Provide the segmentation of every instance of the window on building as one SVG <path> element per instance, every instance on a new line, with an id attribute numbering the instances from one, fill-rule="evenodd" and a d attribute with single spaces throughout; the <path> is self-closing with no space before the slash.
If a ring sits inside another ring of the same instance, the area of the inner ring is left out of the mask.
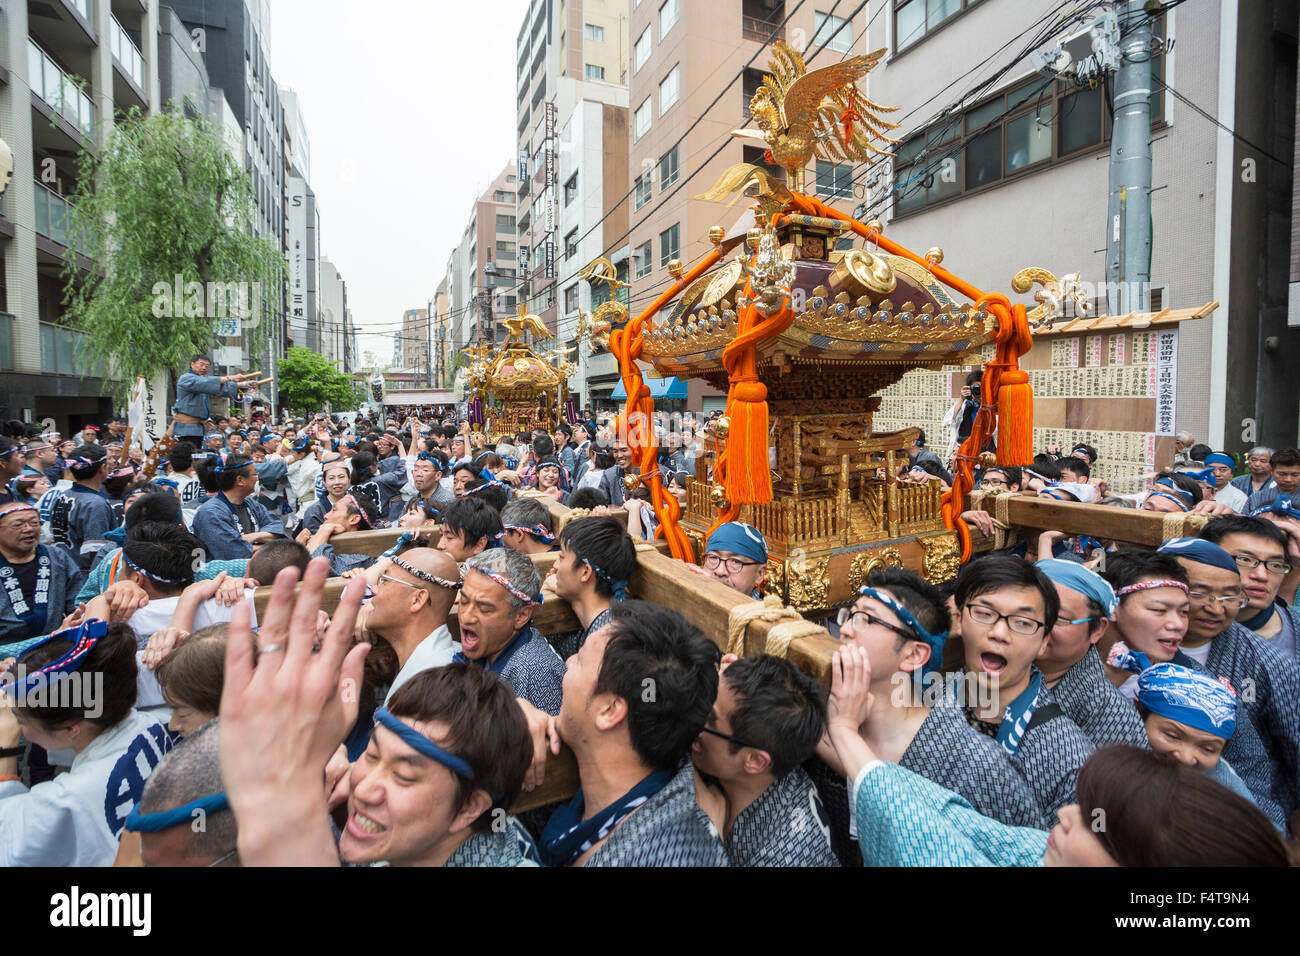
<path id="1" fill-rule="evenodd" d="M 658 16 L 658 31 L 660 42 L 678 20 L 680 11 L 680 0 L 667 0 L 659 7 Z"/>
<path id="2" fill-rule="evenodd" d="M 497 214 L 496 219 L 496 233 L 514 233 L 516 229 L 516 217 L 512 215 Z"/>
<path id="3" fill-rule="evenodd" d="M 832 199 L 853 199 L 853 165 L 848 163 L 838 164 L 828 162 L 818 159 L 816 170 L 816 192 L 818 197 Z"/>
<path id="4" fill-rule="evenodd" d="M 604 42 L 605 38 L 605 31 L 603 26 L 588 24 L 584 24 L 584 36 L 586 40 L 597 42 Z"/>
<path id="5" fill-rule="evenodd" d="M 516 257 L 516 247 L 515 243 L 506 241 L 496 241 L 496 257 L 498 261 L 514 261 Z"/>
<path id="6" fill-rule="evenodd" d="M 760 146 L 754 146 L 744 145 L 742 151 L 742 159 L 744 163 L 764 168 L 769 175 L 784 183 L 786 176 L 785 171 L 782 167 L 769 163 L 766 156 L 767 150 Z"/>
<path id="7" fill-rule="evenodd" d="M 955 14 L 976 4 L 980 0 L 892 0 L 894 7 L 895 29 L 895 50 L 900 51 L 917 42 Z"/>
<path id="8" fill-rule="evenodd" d="M 640 210 L 652 199 L 652 169 L 647 168 L 637 178 L 634 185 L 634 211 Z"/>
<path id="9" fill-rule="evenodd" d="M 634 116 L 634 141 L 638 140 L 648 132 L 651 126 L 652 110 L 651 97 L 647 97 L 645 100 L 637 109 Z"/>
<path id="10" fill-rule="evenodd" d="M 680 230 L 679 224 L 675 224 L 668 229 L 660 233 L 660 267 L 664 269 L 671 260 L 679 258 L 680 252 L 679 236 Z"/>
<path id="11" fill-rule="evenodd" d="M 680 176 L 679 155 L 679 147 L 676 145 L 661 157 L 658 164 L 660 185 L 661 191 L 676 183 Z"/>
<path id="12" fill-rule="evenodd" d="M 572 313 L 577 311 L 579 307 L 579 293 L 578 284 L 575 283 L 564 290 L 564 309 L 566 313 Z"/>
<path id="13" fill-rule="evenodd" d="M 588 80 L 604 80 L 605 76 L 605 67 L 591 64 L 585 64 L 584 76 Z"/>
<path id="14" fill-rule="evenodd" d="M 675 65 L 659 84 L 659 115 L 662 116 L 678 101 L 680 89 L 680 65 Z"/>
<path id="15" fill-rule="evenodd" d="M 501 203 L 510 202 L 514 202 L 514 197 L 510 192 L 503 190 L 495 190 L 493 196 L 493 201 Z"/>
<path id="16" fill-rule="evenodd" d="M 639 279 L 646 277 L 651 273 L 653 267 L 652 258 L 652 245 L 649 240 L 634 250 L 633 257 L 635 267 L 634 278 Z"/>
<path id="17" fill-rule="evenodd" d="M 893 194 L 896 214 L 901 214 L 1012 178 L 1103 148 L 1111 135 L 1105 92 L 1100 85 L 1091 89 L 1036 78 L 1016 88 L 988 99 L 907 139 L 898 146 Z M 1153 100 L 1152 126 L 1164 121 L 1157 108 L 1164 103 Z"/>
<path id="18" fill-rule="evenodd" d="M 578 174 L 576 171 L 564 185 L 564 204 L 566 209 L 578 195 Z"/>
<path id="19" fill-rule="evenodd" d="M 564 255 L 566 259 L 571 258 L 577 254 L 577 226 L 564 236 Z"/>
<path id="20" fill-rule="evenodd" d="M 818 11 L 814 13 L 815 32 L 808 49 L 815 51 L 821 49 L 824 43 L 828 50 L 843 53 L 851 52 L 853 45 L 853 26 L 850 20 Z"/>
<path id="21" fill-rule="evenodd" d="M 649 28 L 647 27 L 636 41 L 634 48 L 634 73 L 638 71 L 643 66 L 650 56 L 652 42 Z"/>

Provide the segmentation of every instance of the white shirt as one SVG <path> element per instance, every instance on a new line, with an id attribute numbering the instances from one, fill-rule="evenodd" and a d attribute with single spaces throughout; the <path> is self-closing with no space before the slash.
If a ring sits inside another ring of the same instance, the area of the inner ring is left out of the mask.
<path id="1" fill-rule="evenodd" d="M 183 510 L 193 512 L 207 500 L 207 493 L 197 477 L 184 474 L 173 474 L 171 477 L 177 482 Z"/>
<path id="2" fill-rule="evenodd" d="M 1217 492 L 1214 500 L 1218 503 L 1225 504 L 1239 514 L 1243 512 L 1249 498 L 1245 493 L 1229 484 Z"/>
<path id="3" fill-rule="evenodd" d="M 453 655 L 459 651 L 459 644 L 453 642 L 448 628 L 445 624 L 440 626 L 418 644 L 408 659 L 396 675 L 385 699 L 385 707 L 400 687 L 420 672 L 442 666 L 452 662 Z"/>
<path id="4" fill-rule="evenodd" d="M 120 723 L 102 732 L 72 762 L 71 770 L 29 790 L 20 781 L 0 781 L 0 866 L 53 866 L 108 867 L 115 859 L 125 819 L 140 799 L 145 782 L 169 748 L 169 737 L 155 716 L 132 710 Z M 129 753 L 134 759 L 122 760 Z"/>
<path id="5" fill-rule="evenodd" d="M 137 707 L 142 709 L 166 707 L 161 687 L 153 671 L 143 664 L 143 654 L 149 639 L 154 633 L 167 627 L 179 601 L 180 595 L 168 598 L 151 599 L 148 604 L 138 609 L 127 622 L 137 637 Z M 224 607 L 213 598 L 201 603 L 195 613 L 192 632 L 214 624 L 229 623 L 233 617 L 234 607 Z M 255 607 L 252 603 L 252 588 L 247 591 L 252 614 L 250 625 L 254 630 L 257 626 Z M 169 707 L 166 716 L 170 717 Z"/>
<path id="6" fill-rule="evenodd" d="M 1207 663 L 1212 645 L 1212 641 L 1208 641 L 1198 647 L 1190 647 L 1184 644 L 1179 648 L 1182 652 L 1203 666 Z"/>
<path id="7" fill-rule="evenodd" d="M 574 490 L 582 488 L 592 488 L 599 489 L 601 485 L 601 478 L 605 469 L 598 469 L 594 467 L 590 467 L 576 484 Z"/>

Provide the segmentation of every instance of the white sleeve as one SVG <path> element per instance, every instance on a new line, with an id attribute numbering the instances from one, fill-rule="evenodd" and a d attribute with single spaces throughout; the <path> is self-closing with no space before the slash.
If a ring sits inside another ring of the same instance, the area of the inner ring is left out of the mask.
<path id="1" fill-rule="evenodd" d="M 30 790 L 17 781 L 0 782 L 0 867 L 27 866 L 69 866 L 77 863 L 75 812 L 93 812 L 93 808 L 78 807 L 77 794 L 69 790 L 64 780 L 72 774 L 63 774 Z"/>

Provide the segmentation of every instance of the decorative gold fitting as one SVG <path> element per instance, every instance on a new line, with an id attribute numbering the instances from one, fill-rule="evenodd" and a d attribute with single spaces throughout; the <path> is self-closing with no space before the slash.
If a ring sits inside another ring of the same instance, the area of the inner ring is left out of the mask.
<path id="1" fill-rule="evenodd" d="M 716 247 L 720 245 L 725 237 L 725 230 L 720 226 L 712 226 L 709 230 L 708 234 L 710 242 Z"/>
<path id="2" fill-rule="evenodd" d="M 865 224 L 867 229 L 879 233 L 883 233 L 883 224 L 881 220 L 877 219 L 872 219 Z"/>
<path id="3" fill-rule="evenodd" d="M 633 475 L 629 474 L 624 477 L 623 481 L 626 491 L 631 492 L 637 488 L 641 482 L 641 477 L 638 475 Z"/>
<path id="4" fill-rule="evenodd" d="M 677 259 L 673 259 L 668 262 L 666 267 L 669 274 L 676 279 L 680 279 L 683 273 L 683 265 L 681 261 Z"/>
<path id="5" fill-rule="evenodd" d="M 759 229 L 752 229 L 747 231 L 746 238 L 746 245 L 750 252 L 752 253 L 757 251 L 764 232 Z"/>
<path id="6" fill-rule="evenodd" d="M 727 502 L 725 487 L 719 484 L 712 487 L 710 491 L 710 499 L 712 504 L 718 508 L 725 508 Z"/>
<path id="7" fill-rule="evenodd" d="M 718 419 L 715 423 L 715 434 L 718 439 L 724 440 L 728 437 L 730 423 L 728 417 L 724 416 Z"/>
<path id="8" fill-rule="evenodd" d="M 931 248 L 926 251 L 925 256 L 926 260 L 933 265 L 938 265 L 943 261 L 944 255 L 942 248 L 936 246 Z"/>

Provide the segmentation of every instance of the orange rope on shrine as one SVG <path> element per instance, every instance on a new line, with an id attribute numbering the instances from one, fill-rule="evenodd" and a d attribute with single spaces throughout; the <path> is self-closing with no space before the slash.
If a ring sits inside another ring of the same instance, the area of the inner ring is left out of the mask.
<path id="1" fill-rule="evenodd" d="M 641 481 L 649 486 L 655 513 L 659 523 L 656 536 L 667 540 L 673 557 L 694 564 L 692 547 L 679 523 L 681 508 L 675 497 L 665 492 L 657 460 L 658 450 L 653 420 L 654 404 L 637 364 L 643 345 L 644 323 L 721 258 L 721 249 L 714 249 L 663 293 L 646 309 L 622 329 L 612 331 L 609 336 L 609 350 L 617 359 L 626 397 L 625 405 L 616 422 L 616 436 L 623 436 L 638 463 Z"/>
<path id="2" fill-rule="evenodd" d="M 974 466 L 980 452 L 996 429 L 998 462 L 1005 465 L 1023 465 L 1032 461 L 1033 399 L 1028 374 L 1019 368 L 1019 359 L 1033 347 L 1025 306 L 1018 304 L 1013 306 L 1005 295 L 985 293 L 932 262 L 924 259 L 849 216 L 812 198 L 795 194 L 793 205 L 803 213 L 849 222 L 856 234 L 893 254 L 907 259 L 927 269 L 936 279 L 974 301 L 978 309 L 987 308 L 997 319 L 995 360 L 985 365 L 982 383 L 983 403 L 977 414 L 971 434 L 958 451 L 951 490 L 942 496 L 942 513 L 946 527 L 957 532 L 961 546 L 961 562 L 970 560 L 972 546 L 969 528 L 960 517 L 963 500 L 974 487 Z"/>

